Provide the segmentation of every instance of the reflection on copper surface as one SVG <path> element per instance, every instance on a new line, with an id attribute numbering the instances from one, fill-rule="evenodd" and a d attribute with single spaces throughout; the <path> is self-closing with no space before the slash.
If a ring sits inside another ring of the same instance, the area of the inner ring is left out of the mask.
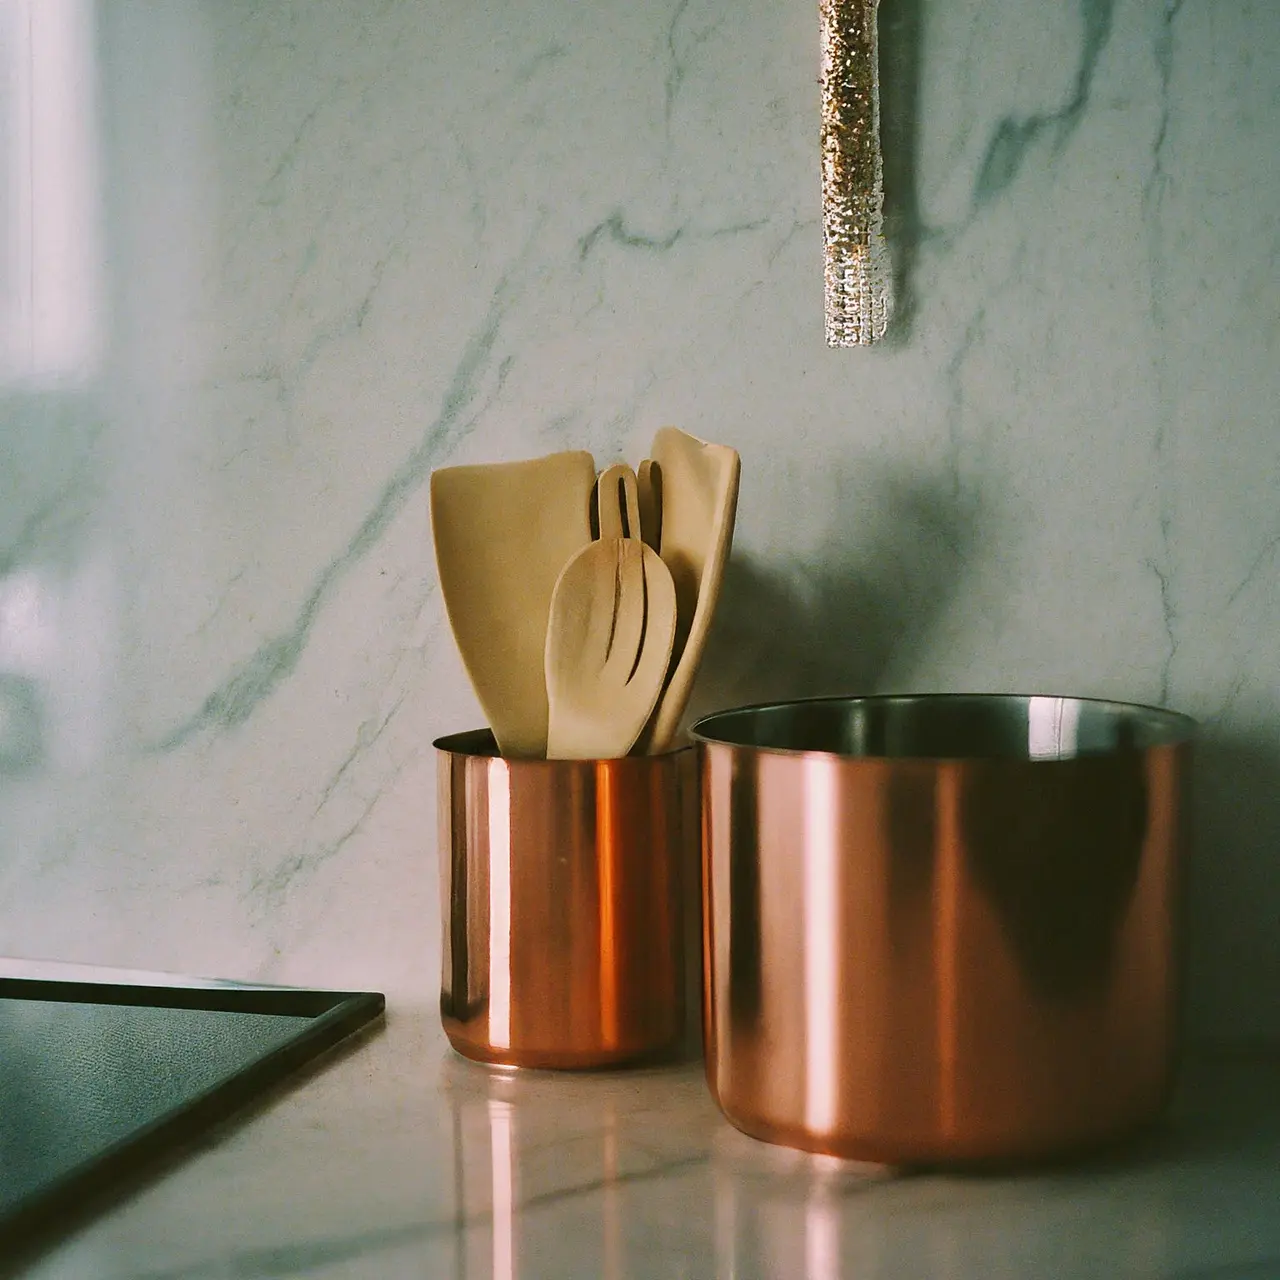
<path id="1" fill-rule="evenodd" d="M 1031 759 L 1060 759 L 1072 756 L 1076 753 L 1080 704 L 1077 700 L 1055 697 L 1031 697 L 1028 706 L 1028 754 Z"/>
<path id="2" fill-rule="evenodd" d="M 939 1131 L 946 1136 L 954 1135 L 956 1128 L 955 1083 L 958 1063 L 959 1007 L 958 957 L 961 844 L 956 822 L 957 799 L 961 782 L 957 766 L 943 761 L 937 769 L 935 838 L 936 858 L 934 905 L 937 996 L 938 1118 Z"/>
<path id="3" fill-rule="evenodd" d="M 488 1102 L 491 1146 L 492 1200 L 492 1274 L 494 1280 L 513 1280 L 515 1273 L 515 1226 L 516 1174 L 512 1106 L 507 1102 L 492 1098 Z"/>
<path id="4" fill-rule="evenodd" d="M 902 1270 L 896 1257 L 882 1267 L 876 1250 L 876 1227 L 883 1225 L 886 1215 L 860 1212 L 862 1198 L 899 1179 L 891 1170 L 782 1147 L 755 1143 L 727 1127 L 712 1140 L 715 1273 L 720 1280 L 759 1276 L 795 1278 L 799 1280 L 866 1280 L 870 1276 L 939 1274 L 932 1271 Z M 916 1216 L 907 1230 L 917 1237 L 922 1223 Z"/>
<path id="5" fill-rule="evenodd" d="M 1179 1195 L 1125 1195 L 1133 1171 L 1118 1170 L 1109 1191 L 1096 1176 L 1055 1184 L 1052 1209 L 1039 1213 L 1039 1192 L 1010 1194 L 1009 1184 L 923 1179 L 748 1140 L 736 1131 L 714 1137 L 712 1151 L 715 1269 L 717 1280 L 916 1280 L 1004 1280 L 1008 1277 L 1112 1276 L 1165 1276 L 1186 1235 L 1185 1206 Z M 1026 1230 L 1032 1216 L 1038 1229 Z"/>
<path id="6" fill-rule="evenodd" d="M 840 1273 L 838 1212 L 825 1188 L 820 1187 L 806 1201 L 804 1219 L 804 1280 L 838 1280 Z"/>
<path id="7" fill-rule="evenodd" d="M 618 1042 L 618 1024 L 617 959 L 615 949 L 617 934 L 613 864 L 618 834 L 614 773 L 604 760 L 595 763 L 596 783 L 596 844 L 598 859 L 600 918 L 601 1032 L 605 1048 L 614 1049 Z"/>
<path id="8" fill-rule="evenodd" d="M 457 1051 L 485 1061 L 537 1067 L 594 1067 L 659 1053 L 677 1045 L 685 1031 L 686 920 L 697 913 L 697 757 L 691 749 L 656 756 L 594 761 L 504 760 L 495 755 L 491 735 L 484 731 L 440 739 L 438 749 L 440 848 L 444 913 L 441 1013 L 446 1032 Z"/>
<path id="9" fill-rule="evenodd" d="M 619 1166 L 617 1121 L 616 1112 L 609 1110 L 602 1138 L 603 1189 L 602 1194 L 604 1280 L 620 1280 L 624 1273 L 622 1208 L 618 1187 Z"/>
<path id="10" fill-rule="evenodd" d="M 855 738 L 832 708 L 803 708 L 784 749 L 702 739 L 706 1065 L 712 1091 L 729 1120 L 754 1136 L 841 1156 L 898 1163 L 1035 1158 L 1101 1142 L 1156 1118 L 1168 1096 L 1174 1063 L 1180 982 L 1177 928 L 1180 866 L 1186 845 L 1185 781 L 1190 755 L 1189 722 L 1170 713 L 1056 699 L 1013 700 L 1024 720 L 986 725 L 973 758 L 910 756 L 912 734 L 954 750 L 967 739 L 969 708 L 951 701 L 935 724 L 917 699 L 898 718 L 869 716 Z M 884 744 L 885 756 L 841 754 L 833 746 L 852 740 Z M 803 751 L 800 733 L 821 728 L 820 749 Z"/>
<path id="11" fill-rule="evenodd" d="M 806 1077 L 805 1123 L 814 1132 L 827 1132 L 836 1121 L 837 1054 L 835 1013 L 839 1004 L 838 976 L 839 836 L 837 812 L 838 778 L 831 759 L 816 760 L 804 779 L 806 790 L 803 814 L 805 847 L 804 906 L 806 941 L 804 952 L 804 984 L 806 1007 Z"/>
<path id="12" fill-rule="evenodd" d="M 651 1144 L 654 1107 L 663 1107 L 666 1072 L 642 1073 L 641 1077 L 600 1072 L 558 1076 L 472 1062 L 453 1054 L 444 1055 L 436 1085 L 452 1116 L 454 1269 L 440 1267 L 430 1273 L 509 1280 L 553 1274 L 561 1253 L 546 1254 L 546 1208 L 569 1199 L 577 1205 L 568 1256 L 576 1260 L 571 1274 L 613 1280 L 652 1273 L 652 1245 L 646 1235 L 629 1233 L 628 1187 L 636 1173 L 656 1174 L 666 1166 Z M 689 1076 L 681 1071 L 681 1108 L 687 1103 Z"/>
<path id="13" fill-rule="evenodd" d="M 737 1262 L 737 1242 L 736 1197 L 727 1179 L 717 1176 L 714 1182 L 714 1247 L 718 1280 L 734 1280 L 738 1273 Z"/>
<path id="14" fill-rule="evenodd" d="M 489 927 L 490 937 L 489 960 L 489 1039 L 494 1046 L 503 1047 L 510 1046 L 511 824 L 509 772 L 504 761 L 495 761 L 489 776 L 488 814 L 489 826 Z"/>

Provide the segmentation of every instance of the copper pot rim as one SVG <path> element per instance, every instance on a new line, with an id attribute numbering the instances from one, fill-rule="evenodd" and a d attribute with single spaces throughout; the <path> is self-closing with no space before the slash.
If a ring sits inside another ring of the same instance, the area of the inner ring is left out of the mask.
<path id="1" fill-rule="evenodd" d="M 552 759 L 530 756 L 503 756 L 499 751 L 491 728 L 483 727 L 442 735 L 433 740 L 432 747 L 443 754 L 470 758 L 501 760 L 510 765 L 528 768 L 592 767 L 603 764 L 626 768 L 660 767 L 693 750 L 695 743 L 684 741 L 664 752 L 647 755 L 633 755 L 595 759 Z"/>
<path id="2" fill-rule="evenodd" d="M 767 756 L 802 759 L 823 758 L 866 765 L 943 764 L 999 761 L 1036 767 L 1059 765 L 1068 760 L 1117 758 L 1127 752 L 1141 754 L 1153 749 L 1185 746 L 1193 741 L 1201 726 L 1188 714 L 1147 703 L 1056 693 L 972 692 L 943 692 L 859 694 L 832 694 L 792 699 L 770 700 L 724 708 L 699 717 L 688 729 L 688 736 L 700 750 L 715 747 Z M 790 747 L 746 741 L 716 730 L 718 723 L 763 712 L 791 710 L 820 705 L 889 706 L 912 703 L 953 704 L 968 702 L 1007 706 L 1035 699 L 1053 700 L 1073 703 L 1115 716 L 1140 716 L 1161 726 L 1158 741 L 1136 747 L 1081 751 L 1071 756 L 1038 758 L 1016 754 L 859 754 L 815 748 Z"/>

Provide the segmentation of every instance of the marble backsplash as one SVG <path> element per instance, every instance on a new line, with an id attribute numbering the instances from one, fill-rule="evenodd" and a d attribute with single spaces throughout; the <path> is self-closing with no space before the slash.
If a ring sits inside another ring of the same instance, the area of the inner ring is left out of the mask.
<path id="1" fill-rule="evenodd" d="M 1280 10 L 1266 0 L 884 0 L 881 14 L 887 209 L 899 304 L 892 342 L 842 353 L 823 346 L 818 164 L 817 6 L 707 0 L 630 4 L 185 0 L 39 0 L 63 25 L 31 48 L 90 105 L 72 159 L 46 162 L 29 239 L 10 185 L 0 390 L 0 953 L 384 990 L 398 1001 L 434 1004 L 438 981 L 433 736 L 480 723 L 434 587 L 425 481 L 435 466 L 580 447 L 636 462 L 664 423 L 738 447 L 744 468 L 735 552 L 696 707 L 817 692 L 951 689 L 1078 693 L 1167 704 L 1201 718 L 1192 885 L 1192 1024 L 1203 1035 L 1280 1040 L 1280 316 L 1277 301 Z M 41 287 L 90 337 L 37 359 L 39 245 L 63 225 L 48 210 L 77 210 L 80 273 Z M 0 0 L 8 22 L 32 0 Z"/>

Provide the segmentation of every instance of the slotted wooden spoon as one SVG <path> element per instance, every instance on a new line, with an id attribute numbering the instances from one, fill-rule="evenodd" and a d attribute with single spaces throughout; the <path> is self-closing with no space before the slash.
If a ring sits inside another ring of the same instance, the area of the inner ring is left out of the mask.
<path id="1" fill-rule="evenodd" d="M 676 630 L 676 594 L 671 575 L 660 556 L 642 541 L 635 475 L 629 466 L 622 464 L 604 470 L 598 482 L 599 540 L 587 545 L 565 565 L 553 589 L 545 648 L 545 672 L 549 711 L 547 757 L 554 759 L 601 759 L 625 756 L 645 727 L 664 685 Z"/>

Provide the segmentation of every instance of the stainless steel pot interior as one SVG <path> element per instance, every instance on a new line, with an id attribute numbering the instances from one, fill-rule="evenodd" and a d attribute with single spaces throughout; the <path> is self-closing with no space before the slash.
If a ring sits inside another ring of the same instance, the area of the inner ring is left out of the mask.
<path id="1" fill-rule="evenodd" d="M 1183 714 L 1141 705 L 1070 697 L 997 694 L 927 694 L 830 697 L 744 707 L 715 713 L 700 719 L 690 731 L 696 740 L 777 752 L 821 752 L 853 757 L 938 759 L 991 758 L 1059 760 L 1181 743 L 1194 736 L 1195 722 Z"/>

